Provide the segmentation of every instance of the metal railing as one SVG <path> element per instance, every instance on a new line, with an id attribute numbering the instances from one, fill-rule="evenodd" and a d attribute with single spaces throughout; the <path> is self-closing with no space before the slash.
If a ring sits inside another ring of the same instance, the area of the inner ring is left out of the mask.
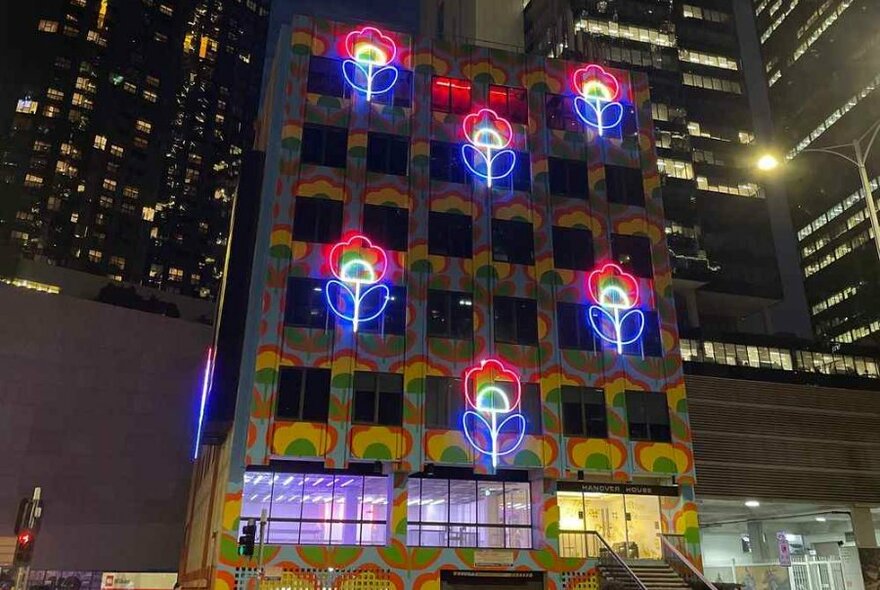
<path id="1" fill-rule="evenodd" d="M 646 586 L 626 563 L 620 555 L 616 552 L 612 548 L 597 531 L 560 531 L 559 539 L 561 556 L 566 557 L 594 558 L 599 561 L 599 565 L 610 573 L 610 577 L 630 587 L 634 586 L 639 590 L 648 590 Z M 613 580 L 604 580 L 608 582 Z"/>
<path id="2" fill-rule="evenodd" d="M 693 590 L 720 590 L 705 577 L 693 564 L 686 554 L 685 538 L 681 535 L 675 535 L 659 534 L 664 560 Z"/>

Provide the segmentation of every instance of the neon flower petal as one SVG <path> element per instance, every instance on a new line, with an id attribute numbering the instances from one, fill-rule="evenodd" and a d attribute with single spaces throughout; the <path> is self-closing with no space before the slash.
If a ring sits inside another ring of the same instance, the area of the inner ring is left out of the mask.
<path id="1" fill-rule="evenodd" d="M 346 36 L 345 47 L 348 54 L 352 59 L 362 64 L 367 64 L 375 66 L 384 66 L 393 62 L 396 56 L 397 48 L 393 40 L 376 28 L 368 26 L 351 32 Z"/>
<path id="2" fill-rule="evenodd" d="M 387 255 L 383 249 L 375 245 L 366 237 L 359 234 L 354 234 L 345 241 L 335 244 L 331 250 L 328 259 L 331 271 L 338 280 L 345 282 L 367 284 L 373 284 L 383 279 L 387 268 Z"/>
<path id="3" fill-rule="evenodd" d="M 597 99 L 603 102 L 610 102 L 615 100 L 619 93 L 619 85 L 616 79 L 600 66 L 593 64 L 577 70 L 574 73 L 572 79 L 574 90 L 584 98 L 588 98 Z"/>
<path id="4" fill-rule="evenodd" d="M 587 279 L 588 292 L 595 303 L 603 307 L 623 309 L 630 309 L 636 306 L 639 300 L 639 289 L 637 280 L 630 274 L 622 270 L 617 264 L 607 262 L 604 266 L 590 273 Z"/>
<path id="5" fill-rule="evenodd" d="M 493 150 L 502 150 L 511 143 L 513 135 L 510 123 L 505 119 L 501 117 L 493 110 L 485 108 L 476 113 L 472 113 L 465 117 L 462 126 L 466 139 L 477 148 L 487 148 Z"/>
<path id="6" fill-rule="evenodd" d="M 507 409 L 498 411 L 510 411 L 518 408 L 521 396 L 521 385 L 518 375 L 512 370 L 505 367 L 499 360 L 492 358 L 481 361 L 480 365 L 472 367 L 466 371 L 464 378 L 465 398 L 468 405 L 475 410 L 486 411 L 497 411 L 486 409 L 487 398 L 506 397 L 503 405 Z M 498 386 L 495 382 L 506 382 L 512 384 L 513 390 L 510 396 Z"/>

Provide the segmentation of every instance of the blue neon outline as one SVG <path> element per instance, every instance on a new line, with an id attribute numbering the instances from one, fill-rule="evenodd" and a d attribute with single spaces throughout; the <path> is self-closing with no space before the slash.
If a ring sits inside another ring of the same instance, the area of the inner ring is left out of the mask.
<path id="1" fill-rule="evenodd" d="M 574 101 L 573 108 L 580 119 L 586 124 L 596 129 L 599 135 L 602 136 L 605 130 L 612 130 L 622 123 L 624 112 L 623 105 L 618 101 L 606 101 L 593 97 L 587 99 L 582 96 L 576 96 Z M 606 109 L 616 106 L 620 109 L 616 119 L 613 123 L 607 125 L 602 121 Z M 596 116 L 596 121 L 594 122 L 588 119 L 582 110 L 589 107 Z M 583 108 L 579 105 L 585 105 Z"/>
<path id="2" fill-rule="evenodd" d="M 592 305 L 588 310 L 588 317 L 591 325 L 596 334 L 603 340 L 616 346 L 619 354 L 622 354 L 622 347 L 635 342 L 642 336 L 645 326 L 645 315 L 640 309 L 632 309 L 620 316 L 615 321 L 615 316 L 604 307 L 597 305 Z M 594 319 L 594 310 L 599 310 L 610 323 L 616 335 L 616 339 L 608 337 Z M 632 316 L 639 318 L 639 323 L 638 327 L 635 331 L 635 335 L 629 338 L 624 338 L 623 333 L 623 326 L 625 321 Z"/>
<path id="3" fill-rule="evenodd" d="M 480 453 L 491 457 L 493 467 L 497 467 L 497 458 L 510 454 L 519 448 L 524 438 L 526 429 L 526 421 L 524 416 L 520 413 L 509 414 L 494 430 L 488 422 L 479 412 L 472 410 L 466 410 L 462 416 L 462 423 L 463 431 L 467 440 L 474 449 Z M 498 438 L 504 426 L 509 422 L 518 418 L 521 423 L 521 428 L 517 431 L 518 437 L 515 443 L 508 449 L 501 452 L 497 451 L 498 442 Z M 468 428 L 467 422 L 468 416 L 473 416 L 479 419 L 488 431 L 491 445 L 491 449 L 485 449 L 476 443 L 471 434 Z"/>
<path id="4" fill-rule="evenodd" d="M 206 406 L 212 378 L 214 363 L 214 351 L 212 346 L 208 350 L 203 377 L 201 396 L 193 454 L 193 460 L 197 460 L 199 456 L 200 442 L 203 428 Z"/>
<path id="5" fill-rule="evenodd" d="M 390 288 L 384 284 L 377 284 L 370 287 L 361 293 L 359 299 L 355 303 L 355 295 L 344 282 L 334 279 L 328 280 L 324 290 L 327 303 L 331 310 L 340 318 L 353 323 L 363 323 L 371 321 L 383 313 L 390 300 Z M 385 292 L 385 296 L 379 308 L 374 314 L 367 317 L 356 317 L 344 313 L 337 308 L 329 293 L 329 285 L 337 285 L 347 293 L 351 300 L 353 306 L 359 306 L 366 296 L 378 289 L 383 289 Z"/>
<path id="6" fill-rule="evenodd" d="M 368 101 L 371 96 L 385 93 L 392 89 L 396 84 L 399 77 L 399 71 L 397 67 L 390 65 L 384 66 L 375 71 L 372 70 L 372 66 L 365 66 L 354 60 L 350 59 L 345 59 L 342 64 L 342 70 L 344 78 L 349 85 L 356 90 L 364 94 Z M 372 88 L 372 84 L 375 77 L 387 70 L 392 70 L 394 74 L 391 84 L 383 89 L 376 89 Z M 355 82 L 349 75 L 346 66 L 355 66 L 367 79 L 367 86 L 365 87 Z"/>
<path id="7" fill-rule="evenodd" d="M 512 173 L 516 165 L 516 153 L 512 150 L 506 149 L 495 152 L 488 160 L 485 153 L 476 147 L 470 144 L 463 144 L 461 147 L 461 156 L 466 166 L 471 173 L 480 178 L 486 180 L 488 186 L 491 186 L 493 180 L 500 180 L 505 178 Z M 502 174 L 495 176 L 492 172 L 492 163 L 500 156 L 508 153 L 512 156 L 510 168 Z M 476 170 L 470 162 L 467 153 L 468 148 L 480 156 L 486 164 L 486 168 L 487 172 L 485 174 Z"/>

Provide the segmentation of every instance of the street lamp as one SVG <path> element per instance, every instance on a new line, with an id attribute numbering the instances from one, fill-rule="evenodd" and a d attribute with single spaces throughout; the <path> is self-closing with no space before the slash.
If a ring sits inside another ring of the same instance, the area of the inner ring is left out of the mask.
<path id="1" fill-rule="evenodd" d="M 873 232 L 873 239 L 878 258 L 880 260 L 880 225 L 867 171 L 866 162 L 880 130 L 880 120 L 876 120 L 860 137 L 855 139 L 850 143 L 817 148 L 808 148 L 801 150 L 801 153 L 826 153 L 842 158 L 855 166 L 858 170 L 867 205 L 868 214 Z M 757 167 L 761 170 L 771 170 L 779 166 L 779 161 L 771 154 L 765 154 L 757 161 Z M 862 146 L 867 137 L 867 145 Z"/>

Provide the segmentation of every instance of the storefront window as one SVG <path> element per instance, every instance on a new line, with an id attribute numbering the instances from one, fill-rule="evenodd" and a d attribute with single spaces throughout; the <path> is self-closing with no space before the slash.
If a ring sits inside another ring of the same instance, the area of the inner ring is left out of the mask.
<path id="1" fill-rule="evenodd" d="M 560 513 L 560 549 L 562 557 L 598 557 L 599 541 L 590 537 L 596 532 L 621 557 L 633 559 L 662 559 L 659 534 L 661 534 L 659 496 L 610 493 L 559 491 L 557 497 Z"/>
<path id="2" fill-rule="evenodd" d="M 244 477 L 242 508 L 242 525 L 247 518 L 260 519 L 261 510 L 267 509 L 269 520 L 266 542 L 273 544 L 317 544 L 382 545 L 386 543 L 386 528 L 388 504 L 388 478 L 383 476 L 300 474 L 269 472 L 248 472 Z"/>
<path id="3" fill-rule="evenodd" d="M 413 546 L 531 548 L 531 509 L 529 484 L 525 482 L 514 482 L 411 478 L 408 483 L 408 545 Z"/>

